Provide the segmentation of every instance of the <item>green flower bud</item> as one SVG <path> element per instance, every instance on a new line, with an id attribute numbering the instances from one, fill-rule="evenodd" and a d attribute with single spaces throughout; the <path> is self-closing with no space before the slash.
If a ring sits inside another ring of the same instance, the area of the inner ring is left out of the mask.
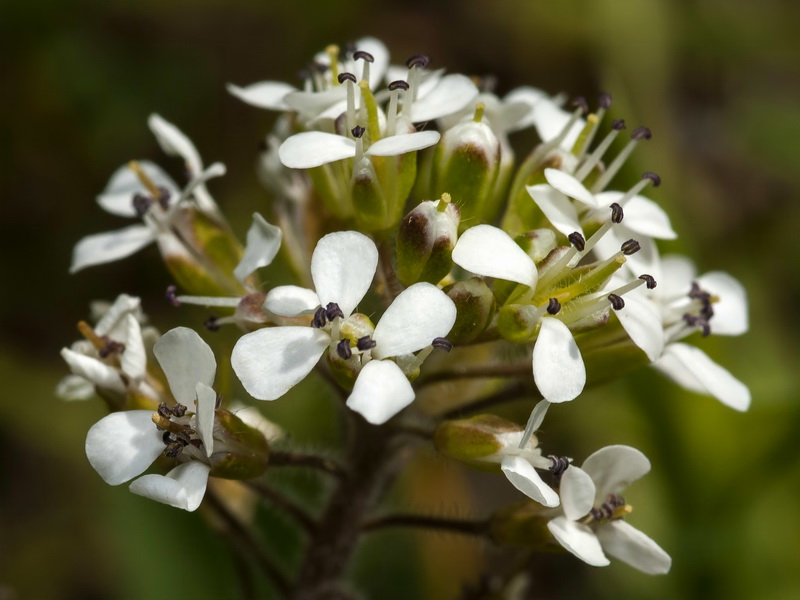
<path id="1" fill-rule="evenodd" d="M 507 507 L 498 511 L 491 517 L 489 527 L 490 535 L 494 542 L 501 545 L 529 548 L 538 552 L 559 553 L 566 552 L 555 540 L 547 527 L 549 519 L 541 513 L 551 510 L 536 502 L 526 500 Z"/>
<path id="2" fill-rule="evenodd" d="M 230 479 L 248 479 L 262 474 L 267 467 L 269 456 L 269 445 L 263 434 L 256 429 L 246 424 L 234 414 L 227 410 L 217 409 L 213 433 L 214 437 L 214 453 L 210 456 L 211 468 L 210 475 Z"/>
<path id="3" fill-rule="evenodd" d="M 543 311 L 539 310 L 535 306 L 523 304 L 512 304 L 501 307 L 498 316 L 497 325 L 498 331 L 503 338 L 514 343 L 528 343 L 535 340 L 535 336 Z"/>
<path id="4" fill-rule="evenodd" d="M 405 286 L 422 281 L 436 284 L 449 273 L 453 265 L 451 255 L 457 239 L 457 232 L 460 219 L 460 210 L 451 203 L 449 194 L 443 194 L 440 201 L 424 201 L 405 216 L 400 225 L 397 242 L 397 276 Z"/>
<path id="5" fill-rule="evenodd" d="M 501 156 L 501 144 L 488 124 L 482 122 L 482 105 L 479 103 L 474 120 L 459 123 L 445 132 L 437 148 L 433 176 L 435 194 L 448 192 L 461 209 L 463 224 L 475 224 L 493 220 L 497 207 L 496 181 L 500 170 Z"/>
<path id="6" fill-rule="evenodd" d="M 434 434 L 434 444 L 438 452 L 444 455 L 480 470 L 499 472 L 499 461 L 485 460 L 498 454 L 505 445 L 502 435 L 519 432 L 523 429 L 516 424 L 493 415 L 485 414 L 465 419 L 442 422 L 437 428 Z"/>
<path id="7" fill-rule="evenodd" d="M 467 280 L 458 282 L 444 288 L 445 292 L 456 305 L 457 313 L 455 324 L 448 335 L 448 339 L 455 344 L 467 343 L 476 339 L 490 324 L 495 314 L 496 308 L 496 302 L 493 294 L 482 278 L 473 277 Z"/>

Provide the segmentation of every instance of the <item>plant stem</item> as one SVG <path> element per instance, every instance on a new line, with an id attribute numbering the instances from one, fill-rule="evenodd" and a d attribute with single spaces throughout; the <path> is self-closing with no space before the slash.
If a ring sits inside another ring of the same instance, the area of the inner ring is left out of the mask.
<path id="1" fill-rule="evenodd" d="M 269 465 L 273 467 L 281 466 L 298 467 L 306 467 L 327 473 L 341 479 L 347 478 L 348 474 L 344 468 L 333 460 L 318 456 L 289 452 L 278 451 L 272 450 L 269 456 Z"/>
<path id="2" fill-rule="evenodd" d="M 417 390 L 421 388 L 435 383 L 457 379 L 476 378 L 492 378 L 530 376 L 532 372 L 530 362 L 526 362 L 509 364 L 499 364 L 484 366 L 480 366 L 468 365 L 456 367 L 452 369 L 438 371 L 427 376 L 415 386 Z"/>
<path id="3" fill-rule="evenodd" d="M 293 518 L 310 536 L 316 532 L 317 524 L 314 518 L 288 498 L 278 491 L 264 485 L 260 482 L 256 480 L 250 480 L 243 482 L 249 487 L 259 494 L 263 499 L 281 509 Z"/>
<path id="4" fill-rule="evenodd" d="M 405 527 L 433 529 L 476 536 L 485 536 L 488 532 L 488 521 L 477 521 L 408 514 L 400 514 L 374 518 L 364 523 L 362 527 L 364 531 L 372 531 L 388 527 Z"/>

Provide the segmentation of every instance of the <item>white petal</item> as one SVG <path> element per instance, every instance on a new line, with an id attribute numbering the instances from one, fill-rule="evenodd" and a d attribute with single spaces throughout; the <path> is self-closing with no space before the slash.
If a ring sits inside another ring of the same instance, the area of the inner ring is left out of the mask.
<path id="1" fill-rule="evenodd" d="M 534 288 L 538 280 L 538 274 L 533 260 L 502 230 L 486 224 L 470 228 L 461 235 L 452 253 L 452 260 L 463 268 L 475 274 L 514 281 Z"/>
<path id="2" fill-rule="evenodd" d="M 140 225 L 134 225 L 120 230 L 87 236 L 80 240 L 74 248 L 70 273 L 74 273 L 86 267 L 115 261 L 131 255 L 154 241 L 155 236 L 148 226 Z"/>
<path id="3" fill-rule="evenodd" d="M 510 91 L 504 98 L 504 103 L 520 103 L 525 104 L 528 108 L 523 118 L 516 121 L 513 125 L 506 123 L 505 128 L 509 133 L 527 128 L 534 124 L 534 116 L 533 107 L 542 99 L 548 97 L 545 93 L 535 88 L 527 86 L 524 86 Z"/>
<path id="4" fill-rule="evenodd" d="M 568 237 L 572 232 L 579 232 L 583 236 L 583 231 L 578 219 L 577 212 L 572 202 L 563 194 L 548 184 L 540 184 L 526 187 L 529 194 L 556 230 Z"/>
<path id="5" fill-rule="evenodd" d="M 441 78 L 432 90 L 417 100 L 412 106 L 411 113 L 411 120 L 415 123 L 430 121 L 461 110 L 478 96 L 479 90 L 469 78 L 460 74 L 450 74 Z"/>
<path id="6" fill-rule="evenodd" d="M 259 213 L 253 213 L 253 222 L 247 234 L 247 242 L 244 254 L 234 271 L 234 276 L 241 282 L 259 268 L 271 264 L 280 249 L 282 237 L 282 232 L 280 228 L 269 223 Z"/>
<path id="7" fill-rule="evenodd" d="M 215 391 L 204 383 L 198 382 L 196 385 L 196 421 L 198 434 L 202 442 L 206 456 L 210 457 L 213 452 L 214 441 L 213 438 L 213 433 L 217 395 Z"/>
<path id="8" fill-rule="evenodd" d="M 542 479 L 536 470 L 529 462 L 518 456 L 505 456 L 502 461 L 501 468 L 508 479 L 518 490 L 530 498 L 548 507 L 555 507 L 559 505 L 559 496 Z"/>
<path id="9" fill-rule="evenodd" d="M 377 344 L 371 354 L 376 358 L 383 358 L 411 353 L 430 345 L 435 338 L 446 336 L 455 322 L 457 311 L 454 303 L 445 293 L 430 283 L 418 283 L 409 287 L 398 295 L 378 322 L 372 337 Z"/>
<path id="10" fill-rule="evenodd" d="M 666 255 L 661 260 L 661 279 L 658 280 L 658 285 L 657 292 L 659 297 L 669 299 L 676 299 L 687 295 L 691 289 L 691 284 L 696 278 L 696 269 L 694 263 L 687 257 L 680 255 Z"/>
<path id="11" fill-rule="evenodd" d="M 330 342 L 330 337 L 323 331 L 309 327 L 292 326 L 262 329 L 245 335 L 239 339 L 234 348 L 231 359 L 232 367 L 248 393 L 255 398 L 262 400 L 274 400 L 280 397 L 309 374 Z"/>
<path id="12" fill-rule="evenodd" d="M 69 366 L 72 373 L 90 381 L 93 385 L 120 393 L 125 393 L 126 389 L 120 374 L 117 370 L 95 358 L 78 353 L 70 349 L 65 348 L 61 350 L 61 355 Z"/>
<path id="13" fill-rule="evenodd" d="M 556 318 L 544 317 L 541 321 L 541 327 L 538 338 L 534 346 L 532 357 L 533 374 L 536 385 L 544 398 L 553 403 L 569 401 L 577 397 L 583 390 L 586 380 L 586 372 L 580 351 L 568 327 Z"/>
<path id="14" fill-rule="evenodd" d="M 313 253 L 311 263 L 311 273 L 321 305 L 325 306 L 331 302 L 337 303 L 346 317 L 350 315 L 369 289 L 375 274 L 378 262 L 378 251 L 373 241 L 363 234 L 353 231 L 343 231 L 329 234 L 321 238 L 317 244 Z"/>
<path id="15" fill-rule="evenodd" d="M 120 358 L 120 365 L 123 372 L 135 381 L 139 380 L 145 376 L 147 358 L 143 339 L 139 322 L 133 314 L 128 314 L 126 318 L 127 332 L 125 339 L 125 347 Z"/>
<path id="16" fill-rule="evenodd" d="M 650 361 L 656 361 L 660 356 L 664 347 L 664 334 L 660 316 L 651 301 L 644 297 L 645 292 L 639 294 L 637 290 L 624 296 L 625 305 L 622 309 L 615 312 L 623 327 L 634 343 L 645 352 Z"/>
<path id="17" fill-rule="evenodd" d="M 697 282 L 702 289 L 717 297 L 720 301 L 714 302 L 712 306 L 714 313 L 710 321 L 711 333 L 718 335 L 741 335 L 748 331 L 749 327 L 747 294 L 745 289 L 739 281 L 727 273 L 719 271 L 707 273 L 697 278 Z"/>
<path id="18" fill-rule="evenodd" d="M 196 383 L 203 383 L 209 386 L 213 385 L 216 369 L 216 361 L 212 350 L 200 337 L 194 330 L 184 327 L 177 327 L 165 333 L 154 345 L 153 351 L 167 378 L 172 392 L 176 400 L 183 405 L 191 406 L 196 398 Z"/>
<path id="19" fill-rule="evenodd" d="M 119 485 L 144 472 L 165 449 L 161 434 L 151 419 L 154 411 L 144 410 L 136 410 L 112 413 L 91 427 L 87 434 L 85 448 L 88 460 L 105 482 L 111 485 Z"/>
<path id="20" fill-rule="evenodd" d="M 646 456 L 638 450 L 629 446 L 621 445 L 612 445 L 601 449 L 595 452 L 584 461 L 582 469 L 589 474 L 595 485 L 596 489 L 595 504 L 605 502 L 610 494 L 617 494 L 650 471 L 650 463 Z"/>
<path id="21" fill-rule="evenodd" d="M 629 199 L 624 206 L 624 223 L 631 230 L 639 234 L 659 239 L 676 239 L 677 235 L 672 227 L 667 213 L 656 203 L 645 197 L 637 195 Z M 607 207 L 621 199 L 624 193 L 616 191 L 598 193 L 596 197 L 600 207 Z"/>
<path id="22" fill-rule="evenodd" d="M 121 293 L 109 307 L 103 311 L 102 316 L 98 321 L 94 328 L 95 332 L 100 336 L 107 335 L 115 340 L 125 342 L 128 334 L 128 327 L 126 319 L 127 315 L 131 313 L 138 316 L 141 311 L 141 302 L 140 298 Z"/>
<path id="23" fill-rule="evenodd" d="M 284 97 L 284 101 L 291 109 L 296 111 L 307 118 L 313 118 L 330 106 L 337 103 L 346 98 L 346 85 L 340 85 L 320 92 L 295 91 L 288 94 Z"/>
<path id="24" fill-rule="evenodd" d="M 266 81 L 252 84 L 244 87 L 240 87 L 230 83 L 225 86 L 228 92 L 245 102 L 253 106 L 270 110 L 281 111 L 289 110 L 288 105 L 284 101 L 284 97 L 291 92 L 296 91 L 295 87 L 283 82 Z"/>
<path id="25" fill-rule="evenodd" d="M 594 195 L 580 182 L 573 176 L 560 170 L 551 168 L 544 169 L 545 176 L 549 184 L 562 193 L 574 199 L 591 208 L 598 208 L 598 203 Z"/>
<path id="26" fill-rule="evenodd" d="M 158 114 L 152 114 L 148 120 L 148 125 L 165 153 L 183 158 L 185 164 L 192 176 L 196 176 L 203 170 L 202 163 L 199 154 L 194 145 L 184 133 L 179 130 L 176 126 L 160 117 Z"/>
<path id="27" fill-rule="evenodd" d="M 518 447 L 525 448 L 531 439 L 534 438 L 534 444 L 536 443 L 533 435 L 539 428 L 551 404 L 549 401 L 543 399 L 536 404 L 531 412 L 525 428 L 520 439 Z"/>
<path id="28" fill-rule="evenodd" d="M 339 135 L 315 131 L 309 131 L 296 134 L 286 139 L 281 145 L 278 152 L 282 164 L 288 168 L 305 169 L 317 167 L 332 162 L 355 156 L 355 141 Z"/>
<path id="29" fill-rule="evenodd" d="M 102 194 L 97 197 L 98 204 L 106 211 L 112 214 L 125 217 L 136 217 L 137 213 L 133 205 L 133 197 L 135 193 L 147 191 L 136 174 L 128 165 L 124 165 L 115 171 Z M 175 194 L 178 188 L 174 181 L 157 165 L 148 160 L 137 161 L 138 165 L 156 186 L 166 188 L 171 194 Z"/>
<path id="30" fill-rule="evenodd" d="M 273 314 L 281 316 L 290 317 L 297 316 L 306 313 L 313 312 L 316 308 L 320 306 L 320 300 L 316 293 L 312 290 L 292 285 L 286 285 L 273 288 L 267 293 L 264 303 L 264 308 Z"/>
<path id="31" fill-rule="evenodd" d="M 384 138 L 373 144 L 369 148 L 366 154 L 374 156 L 394 156 L 422 149 L 436 144 L 441 137 L 439 133 L 435 131 L 422 131 L 413 133 L 396 135 Z"/>
<path id="32" fill-rule="evenodd" d="M 63 400 L 68 401 L 86 400 L 94 396 L 94 385 L 86 379 L 77 375 L 67 375 L 58 383 L 55 391 L 56 395 Z"/>
<path id="33" fill-rule="evenodd" d="M 724 404 L 738 411 L 745 411 L 750 407 L 751 395 L 748 387 L 735 378 L 725 369 L 713 361 L 702 351 L 695 347 L 680 343 L 674 343 L 666 346 L 663 356 L 653 365 L 660 371 L 688 390 L 712 396 Z"/>
<path id="34" fill-rule="evenodd" d="M 369 422 L 376 425 L 383 424 L 411 403 L 415 397 L 414 390 L 403 372 L 394 362 L 386 360 L 372 360 L 364 366 L 357 378 L 352 391 L 347 401 L 347 406 L 360 414 Z"/>
<path id="35" fill-rule="evenodd" d="M 647 574 L 655 575 L 668 573 L 671 566 L 671 557 L 648 536 L 622 520 L 616 520 L 599 527 L 596 534 L 604 550 L 612 556 Z"/>
<path id="36" fill-rule="evenodd" d="M 172 470 L 165 476 L 152 474 L 143 476 L 132 483 L 129 487 L 130 491 L 134 493 L 174 507 L 189 511 L 194 511 L 199 507 L 206 490 L 210 470 L 210 466 L 194 461 L 181 464 Z"/>
<path id="37" fill-rule="evenodd" d="M 558 542 L 571 553 L 588 564 L 594 566 L 606 566 L 611 563 L 604 554 L 598 539 L 594 533 L 588 526 L 571 521 L 563 517 L 558 517 L 548 522 L 548 528 Z"/>
<path id="38" fill-rule="evenodd" d="M 571 520 L 578 520 L 588 514 L 594 505 L 596 494 L 596 488 L 590 475 L 580 468 L 570 465 L 562 475 L 560 490 L 563 510 L 566 517 Z"/>
<path id="39" fill-rule="evenodd" d="M 564 110 L 555 102 L 548 98 L 541 98 L 533 108 L 533 115 L 534 123 L 540 138 L 544 143 L 553 140 L 560 134 L 571 118 L 571 113 Z M 585 124 L 584 119 L 578 119 L 572 126 L 560 146 L 567 150 L 571 149 L 581 132 Z"/>

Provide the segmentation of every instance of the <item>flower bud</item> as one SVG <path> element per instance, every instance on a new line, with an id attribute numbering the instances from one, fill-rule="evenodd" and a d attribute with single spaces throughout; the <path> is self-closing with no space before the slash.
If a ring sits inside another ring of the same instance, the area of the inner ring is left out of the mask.
<path id="1" fill-rule="evenodd" d="M 533 306 L 525 304 L 511 304 L 502 307 L 499 312 L 497 324 L 498 331 L 503 338 L 514 343 L 527 343 L 532 342 L 535 338 L 536 329 L 542 315 L 542 312 L 538 310 Z"/>
<path id="2" fill-rule="evenodd" d="M 369 158 L 363 158 L 354 168 L 351 184 L 351 192 L 356 221 L 360 229 L 367 231 L 378 231 L 388 227 L 388 207 L 387 202 L 374 167 Z"/>
<path id="3" fill-rule="evenodd" d="M 243 422 L 239 417 L 227 410 L 217 409 L 213 434 L 215 443 L 214 452 L 210 457 L 211 467 L 211 475 L 228 479 L 248 479 L 262 474 L 267 467 L 269 455 L 269 446 L 267 440 L 261 432 Z"/>
<path id="4" fill-rule="evenodd" d="M 457 232 L 460 219 L 460 209 L 451 203 L 449 195 L 443 194 L 442 199 L 437 201 L 424 201 L 405 216 L 400 225 L 397 242 L 397 276 L 405 286 L 422 281 L 436 284 L 449 273 L 453 265 L 451 254 L 457 240 Z"/>
<path id="5" fill-rule="evenodd" d="M 457 315 L 455 323 L 448 335 L 448 339 L 455 344 L 467 343 L 476 339 L 486 328 L 491 322 L 496 310 L 496 302 L 493 294 L 482 278 L 475 277 L 455 283 L 445 288 L 445 292 L 455 304 L 457 309 Z"/>
<path id="6" fill-rule="evenodd" d="M 501 160 L 501 148 L 499 140 L 488 125 L 480 120 L 482 112 L 479 108 L 474 119 L 460 123 L 445 132 L 438 146 L 434 166 L 433 179 L 435 193 L 448 192 L 461 209 L 462 223 L 475 224 L 492 220 L 496 211 L 495 198 L 499 198 L 495 191 Z"/>
<path id="7" fill-rule="evenodd" d="M 492 415 L 486 414 L 464 419 L 441 422 L 434 434 L 434 444 L 438 452 L 480 470 L 493 471 L 499 471 L 499 461 L 486 460 L 499 453 L 506 445 L 503 439 L 504 434 L 520 432 L 522 429 L 516 424 Z"/>
<path id="8" fill-rule="evenodd" d="M 489 530 L 491 539 L 499 545 L 503 545 L 528 548 L 540 552 L 564 552 L 563 548 L 555 541 L 547 526 L 550 519 L 541 514 L 548 509 L 536 502 L 525 500 L 502 509 L 494 513 L 490 519 Z"/>

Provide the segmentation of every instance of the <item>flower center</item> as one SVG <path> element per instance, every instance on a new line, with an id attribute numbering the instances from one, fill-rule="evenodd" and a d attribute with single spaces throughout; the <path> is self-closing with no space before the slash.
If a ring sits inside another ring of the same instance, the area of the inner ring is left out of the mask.
<path id="1" fill-rule="evenodd" d="M 593 507 L 583 521 L 589 525 L 601 525 L 611 521 L 622 519 L 633 510 L 631 505 L 625 503 L 624 498 L 617 494 L 610 494 L 607 498 L 607 500 L 597 507 Z"/>
<path id="2" fill-rule="evenodd" d="M 202 444 L 201 440 L 192 437 L 198 433 L 189 424 L 189 418 L 185 416 L 187 411 L 187 407 L 179 403 L 171 407 L 162 402 L 159 406 L 157 412 L 152 415 L 152 420 L 158 430 L 163 431 L 162 440 L 165 446 L 164 455 L 169 458 L 177 458 L 188 445 L 198 447 Z"/>

